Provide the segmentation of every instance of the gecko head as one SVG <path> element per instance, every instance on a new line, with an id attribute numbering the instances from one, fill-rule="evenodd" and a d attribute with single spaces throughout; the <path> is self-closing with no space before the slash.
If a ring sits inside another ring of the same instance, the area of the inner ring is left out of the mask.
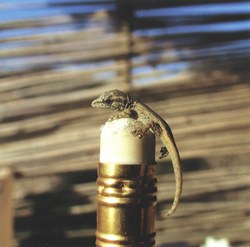
<path id="1" fill-rule="evenodd" d="M 123 111 L 121 110 L 132 108 L 134 101 L 132 97 L 126 93 L 116 89 L 106 92 L 105 92 L 92 102 L 92 107 L 99 108 L 109 109 L 119 111 Z"/>

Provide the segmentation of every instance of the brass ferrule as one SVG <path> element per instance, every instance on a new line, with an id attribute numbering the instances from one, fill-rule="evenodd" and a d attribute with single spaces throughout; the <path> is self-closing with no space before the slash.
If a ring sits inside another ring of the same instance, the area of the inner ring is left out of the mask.
<path id="1" fill-rule="evenodd" d="M 156 205 L 157 199 L 156 195 L 157 189 L 156 185 L 157 181 L 156 176 L 156 164 L 144 165 L 132 164 L 111 164 L 99 163 L 98 168 L 97 191 L 97 221 L 96 242 L 96 246 L 101 247 L 120 247 L 145 246 L 149 247 L 155 245 L 155 223 Z"/>

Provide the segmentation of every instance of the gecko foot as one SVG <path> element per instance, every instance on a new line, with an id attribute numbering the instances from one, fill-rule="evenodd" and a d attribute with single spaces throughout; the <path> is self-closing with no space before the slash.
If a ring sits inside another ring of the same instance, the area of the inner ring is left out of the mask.
<path id="1" fill-rule="evenodd" d="M 140 121 L 137 120 L 137 125 L 136 129 L 131 132 L 132 135 L 136 137 L 142 138 L 150 128 L 151 126 L 150 124 L 146 125 L 145 125 Z"/>
<path id="2" fill-rule="evenodd" d="M 161 159 L 168 156 L 168 152 L 169 153 L 166 147 L 164 146 L 163 148 L 162 146 L 160 150 L 161 156 L 158 158 Z"/>
<path id="3" fill-rule="evenodd" d="M 145 132 L 144 133 L 143 129 L 139 128 L 131 132 L 132 135 L 136 137 L 142 138 L 143 137 Z"/>

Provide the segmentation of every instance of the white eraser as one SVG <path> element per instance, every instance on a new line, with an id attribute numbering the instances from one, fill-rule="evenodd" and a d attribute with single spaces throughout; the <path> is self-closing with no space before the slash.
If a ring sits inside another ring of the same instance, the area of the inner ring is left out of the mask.
<path id="1" fill-rule="evenodd" d="M 134 136 L 131 132 L 137 129 L 140 124 L 137 120 L 130 118 L 122 118 L 120 119 L 114 120 L 106 123 L 102 128 L 101 132 L 100 149 L 100 162 L 105 163 L 133 164 L 151 164 L 155 163 L 155 138 L 154 134 L 149 131 L 141 138 Z"/>

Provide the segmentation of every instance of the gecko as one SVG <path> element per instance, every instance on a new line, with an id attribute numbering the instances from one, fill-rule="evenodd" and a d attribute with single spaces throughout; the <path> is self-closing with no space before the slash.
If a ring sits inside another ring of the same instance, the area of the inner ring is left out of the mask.
<path id="1" fill-rule="evenodd" d="M 141 122 L 141 126 L 131 132 L 132 135 L 142 138 L 145 133 L 150 129 L 158 139 L 159 138 L 163 145 L 160 151 L 161 155 L 160 158 L 166 157 L 169 153 L 172 163 L 175 177 L 175 183 L 176 185 L 174 199 L 171 207 L 167 213 L 167 217 L 168 216 L 174 213 L 179 203 L 182 191 L 182 185 L 183 181 L 182 174 L 180 157 L 170 126 L 155 112 L 149 107 L 145 104 L 140 101 L 129 94 L 116 89 L 106 92 L 105 92 L 92 102 L 92 107 L 97 108 L 102 108 L 117 111 L 115 115 L 111 116 L 109 120 L 111 121 L 118 118 L 129 117 L 133 118 Z"/>

